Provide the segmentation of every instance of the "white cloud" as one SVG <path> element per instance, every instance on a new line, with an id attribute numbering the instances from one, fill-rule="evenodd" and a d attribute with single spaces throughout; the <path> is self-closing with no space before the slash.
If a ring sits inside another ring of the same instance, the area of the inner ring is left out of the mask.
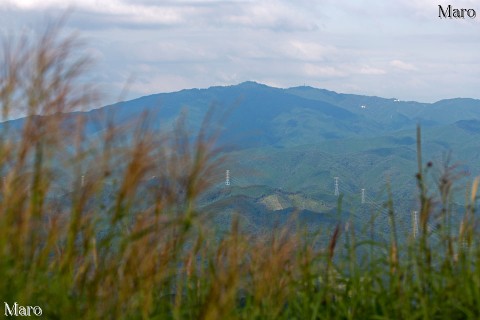
<path id="1" fill-rule="evenodd" d="M 305 74 L 312 77 L 342 77 L 346 75 L 346 73 L 333 66 L 323 66 L 312 64 L 305 64 L 303 69 Z"/>
<path id="2" fill-rule="evenodd" d="M 287 56 L 294 59 L 305 61 L 322 61 L 330 57 L 334 56 L 337 52 L 336 48 L 332 46 L 326 45 L 319 43 L 307 41 L 303 41 L 299 39 L 292 39 L 294 40 L 287 41 L 284 45 L 284 51 Z"/>
<path id="3" fill-rule="evenodd" d="M 132 75 L 136 81 L 131 87 L 129 97 L 190 87 L 207 87 L 213 85 L 232 84 L 247 80 L 263 81 L 283 87 L 306 83 L 334 90 L 397 97 L 403 100 L 438 100 L 446 95 L 480 97 L 477 88 L 479 68 L 477 53 L 480 49 L 480 33 L 473 22 L 438 20 L 438 4 L 429 0 L 400 0 L 396 1 L 370 0 L 355 1 L 347 0 L 299 0 L 293 1 L 281 0 L 60 0 L 0 0 L 0 31 L 21 30 L 41 21 L 46 12 L 52 16 L 69 7 L 75 8 L 66 27 L 79 30 L 89 41 L 89 52 L 96 56 L 99 64 L 95 71 L 103 86 L 117 92 Z M 478 0 L 458 0 L 455 5 L 466 7 L 478 7 Z M 415 70 L 415 82 L 410 76 Z M 476 10 L 480 18 L 480 6 Z"/>
<path id="4" fill-rule="evenodd" d="M 394 60 L 390 62 L 390 65 L 398 69 L 406 71 L 414 71 L 418 69 L 412 64 L 399 60 Z"/>
<path id="5" fill-rule="evenodd" d="M 206 0 L 198 1 L 171 1 L 155 2 L 151 1 L 91 0 L 76 1 L 72 0 L 45 0 L 41 1 L 27 0 L 5 0 L 0 2 L 0 8 L 15 8 L 21 10 L 32 10 L 63 9 L 72 8 L 76 11 L 108 16 L 103 18 L 109 23 L 116 22 L 116 26 L 147 25 L 190 26 L 217 27 L 226 25 L 249 28 L 263 28 L 281 31 L 304 30 L 312 30 L 316 28 L 316 22 L 304 11 L 298 9 L 302 8 L 285 1 L 262 0 L 258 1 L 210 1 Z"/>
<path id="6" fill-rule="evenodd" d="M 357 72 L 360 74 L 367 75 L 382 75 L 386 74 L 386 71 L 382 69 L 368 66 L 363 66 L 359 68 Z"/>

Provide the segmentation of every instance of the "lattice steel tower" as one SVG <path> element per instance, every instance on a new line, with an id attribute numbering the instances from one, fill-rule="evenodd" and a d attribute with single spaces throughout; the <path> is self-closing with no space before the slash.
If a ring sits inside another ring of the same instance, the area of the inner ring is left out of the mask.
<path id="1" fill-rule="evenodd" d="M 335 183 L 335 189 L 334 194 L 335 196 L 339 196 L 339 177 L 334 177 Z"/>

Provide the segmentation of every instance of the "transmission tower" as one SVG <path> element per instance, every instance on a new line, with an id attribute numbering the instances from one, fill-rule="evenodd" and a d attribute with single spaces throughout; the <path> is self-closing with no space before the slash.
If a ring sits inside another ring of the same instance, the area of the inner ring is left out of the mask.
<path id="1" fill-rule="evenodd" d="M 226 170 L 225 183 L 226 186 L 230 186 L 230 170 Z"/>
<path id="2" fill-rule="evenodd" d="M 334 194 L 335 196 L 339 196 L 339 177 L 334 177 L 335 183 L 335 189 Z"/>
<path id="3" fill-rule="evenodd" d="M 364 204 L 365 202 L 365 189 L 361 189 L 362 193 L 361 194 L 361 203 Z"/>
<path id="4" fill-rule="evenodd" d="M 418 224 L 417 211 L 413 211 L 412 216 L 412 221 L 413 233 L 413 237 L 416 238 L 418 231 Z"/>

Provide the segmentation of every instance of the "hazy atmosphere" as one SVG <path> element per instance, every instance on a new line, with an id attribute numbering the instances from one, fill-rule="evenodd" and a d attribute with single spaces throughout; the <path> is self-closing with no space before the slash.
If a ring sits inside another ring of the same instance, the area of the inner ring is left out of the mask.
<path id="1" fill-rule="evenodd" d="M 480 0 L 443 2 L 428 0 L 297 0 L 159 0 L 75 0 L 0 1 L 0 314 L 6 318 L 30 316 L 46 319 L 172 319 L 237 320 L 266 319 L 480 319 L 480 82 Z"/>
<path id="2" fill-rule="evenodd" d="M 67 9 L 71 12 L 67 23 L 68 29 L 78 30 L 87 41 L 90 52 L 96 59 L 95 79 L 106 96 L 106 103 L 114 102 L 126 84 L 129 83 L 127 99 L 149 94 L 197 87 L 204 88 L 214 85 L 229 85 L 251 80 L 279 87 L 305 85 L 337 91 L 428 102 L 457 97 L 480 98 L 478 87 L 480 36 L 480 19 L 439 19 L 437 6 L 449 4 L 427 0 L 371 1 L 319 1 L 301 0 L 297 1 L 241 0 L 210 1 L 206 0 L 150 1 L 115 0 L 99 1 L 46 0 L 42 1 L 1 1 L 0 3 L 0 31 L 5 35 L 12 31 L 33 32 L 46 20 L 56 17 Z M 475 8 L 479 1 L 455 1 L 455 8 Z"/>

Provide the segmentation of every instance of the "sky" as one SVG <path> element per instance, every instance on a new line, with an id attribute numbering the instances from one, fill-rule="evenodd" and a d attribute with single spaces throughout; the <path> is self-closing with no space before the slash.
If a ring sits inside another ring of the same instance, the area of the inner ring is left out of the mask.
<path id="1" fill-rule="evenodd" d="M 440 19 L 438 5 L 447 7 L 449 3 L 441 0 L 290 0 L 159 0 L 85 0 L 81 1 L 65 0 L 0 0 L 0 31 L 4 36 L 19 30 L 34 32 L 45 22 L 59 16 L 66 10 L 71 11 L 65 29 L 80 33 L 86 44 L 84 50 L 95 59 L 95 67 L 90 71 L 105 97 L 105 104 L 156 93 L 176 91 L 187 88 L 204 88 L 220 85 L 232 85 L 247 81 L 254 81 L 281 88 L 304 85 L 346 93 L 352 93 L 426 102 L 458 97 L 480 98 L 480 0 L 458 0 L 449 2 L 455 8 L 470 8 L 476 10 L 478 16 L 474 19 Z"/>

